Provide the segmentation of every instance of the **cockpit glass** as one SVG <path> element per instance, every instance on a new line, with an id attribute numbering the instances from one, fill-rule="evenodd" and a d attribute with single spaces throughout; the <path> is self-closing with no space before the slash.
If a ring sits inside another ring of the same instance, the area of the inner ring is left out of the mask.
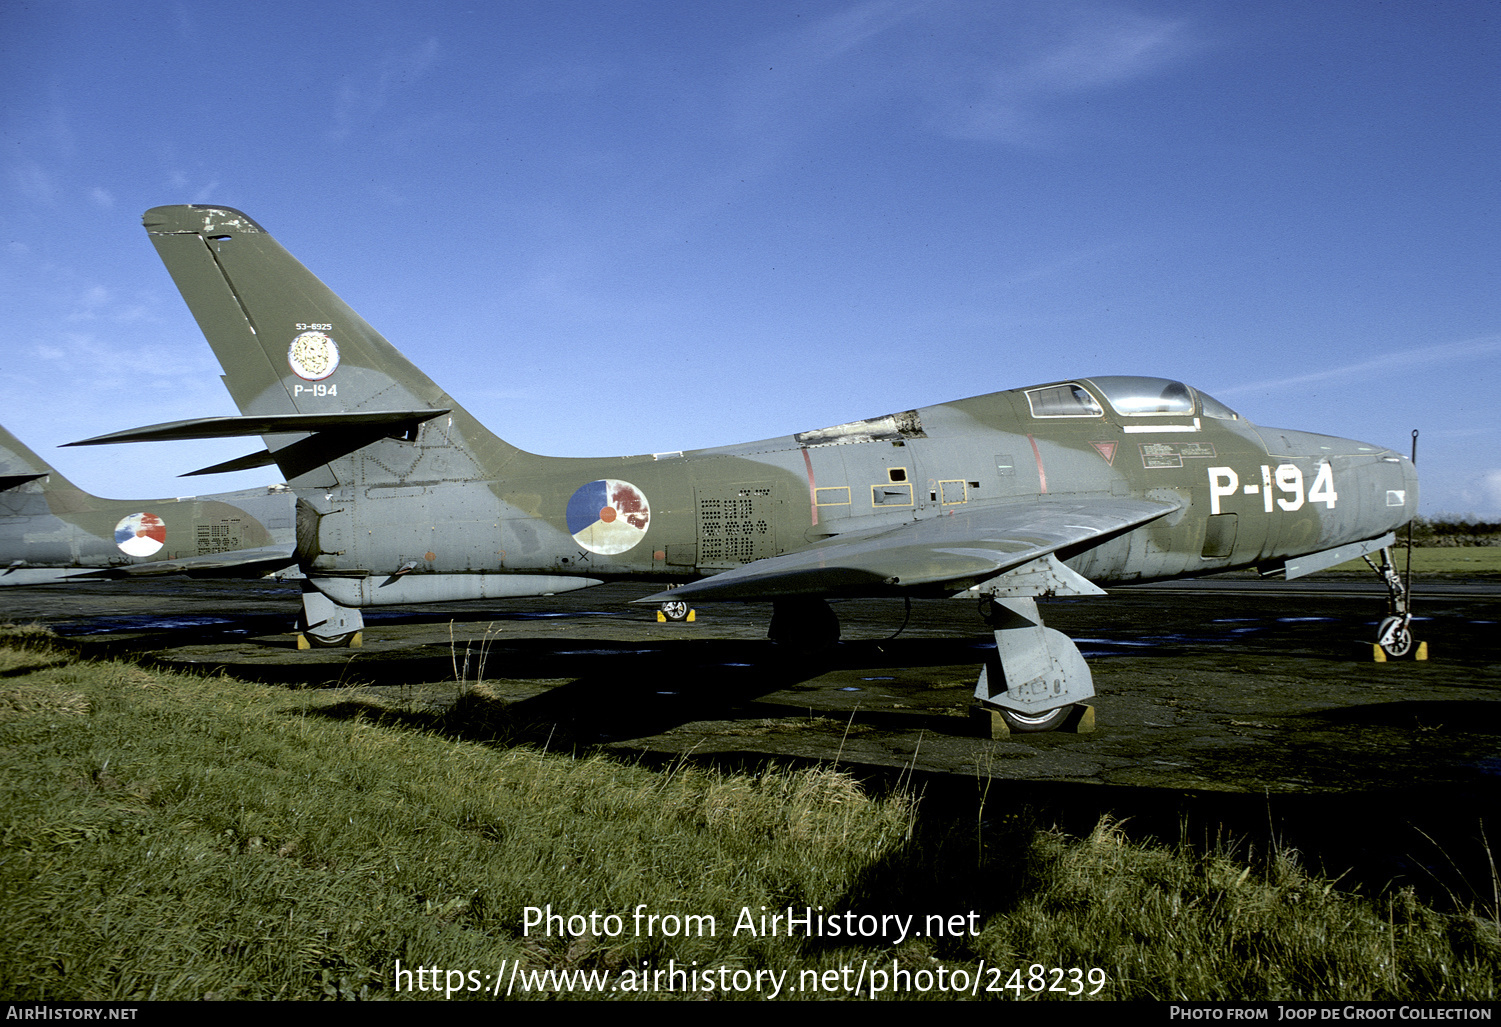
<path id="1" fill-rule="evenodd" d="M 1226 420 L 1241 420 L 1240 416 L 1234 411 L 1201 391 L 1196 390 L 1202 409 L 1202 413 L 1206 416 Z"/>
<path id="2" fill-rule="evenodd" d="M 1156 378 L 1129 376 L 1109 376 L 1089 379 L 1103 394 L 1117 412 L 1124 416 L 1165 415 L 1193 415 L 1194 405 L 1192 394 L 1187 386 L 1180 382 Z"/>
<path id="3" fill-rule="evenodd" d="M 1104 412 L 1091 394 L 1077 384 L 1069 383 L 1028 390 L 1026 395 L 1033 417 L 1102 417 Z"/>

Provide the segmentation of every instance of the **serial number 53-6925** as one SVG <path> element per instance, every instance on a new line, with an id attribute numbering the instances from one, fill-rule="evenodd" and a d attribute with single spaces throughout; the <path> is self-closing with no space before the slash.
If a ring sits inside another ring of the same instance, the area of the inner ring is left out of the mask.
<path id="1" fill-rule="evenodd" d="M 297 331 L 307 331 L 311 330 L 318 331 L 330 331 L 334 328 L 331 323 L 296 323 L 294 326 Z"/>

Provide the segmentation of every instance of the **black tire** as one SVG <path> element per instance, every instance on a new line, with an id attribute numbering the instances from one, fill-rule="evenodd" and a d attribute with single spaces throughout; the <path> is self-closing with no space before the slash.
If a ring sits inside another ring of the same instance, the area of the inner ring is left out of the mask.
<path id="1" fill-rule="evenodd" d="M 1009 709 L 999 708 L 1002 718 L 1013 733 L 1037 733 L 1055 730 L 1062 726 L 1072 712 L 1074 707 L 1070 704 L 1035 715 L 1019 713 Z"/>
<path id="2" fill-rule="evenodd" d="M 1387 655 L 1394 658 L 1402 658 L 1409 654 L 1413 647 L 1413 638 L 1409 625 L 1401 623 L 1401 617 L 1386 617 L 1378 627 L 1378 643 Z M 1396 625 L 1396 630 L 1392 632 L 1390 642 L 1380 641 L 1388 637 L 1388 633 Z"/>
<path id="3" fill-rule="evenodd" d="M 323 636 L 305 631 L 304 636 L 307 640 L 311 648 L 348 648 L 357 632 L 352 631 L 330 636 Z"/>

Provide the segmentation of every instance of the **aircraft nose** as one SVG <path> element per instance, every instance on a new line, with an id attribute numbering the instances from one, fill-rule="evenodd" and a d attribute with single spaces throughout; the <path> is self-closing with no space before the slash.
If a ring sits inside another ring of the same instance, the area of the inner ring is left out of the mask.
<path id="1" fill-rule="evenodd" d="M 1385 530 L 1398 530 L 1417 516 L 1419 497 L 1419 483 L 1415 466 L 1411 460 L 1391 450 L 1379 454 L 1372 463 L 1363 465 L 1369 469 L 1358 472 L 1362 478 L 1366 478 L 1371 482 L 1369 498 L 1362 496 L 1362 503 L 1370 512 L 1363 516 L 1369 517 L 1374 512 Z"/>
<path id="2" fill-rule="evenodd" d="M 1356 490 L 1362 519 L 1383 530 L 1397 530 L 1417 516 L 1419 498 L 1419 484 L 1416 469 L 1411 460 L 1392 450 L 1378 451 L 1373 460 L 1370 454 L 1376 447 L 1360 443 L 1351 443 L 1364 454 L 1349 450 L 1344 458 L 1359 484 Z"/>
<path id="3" fill-rule="evenodd" d="M 1419 483 L 1415 465 L 1409 458 L 1398 456 L 1401 463 L 1405 494 L 1404 512 L 1405 516 L 1404 523 L 1412 521 L 1418 516 Z"/>
<path id="4" fill-rule="evenodd" d="M 1310 499 L 1325 503 L 1325 540 L 1367 538 L 1400 528 L 1418 515 L 1419 483 L 1413 462 L 1390 448 L 1355 440 L 1289 430 L 1259 428 L 1270 456 L 1298 461 L 1311 460 L 1315 466 L 1326 465 L 1332 470 L 1319 496 L 1310 491 Z M 1305 474 L 1317 473 L 1305 466 Z"/>

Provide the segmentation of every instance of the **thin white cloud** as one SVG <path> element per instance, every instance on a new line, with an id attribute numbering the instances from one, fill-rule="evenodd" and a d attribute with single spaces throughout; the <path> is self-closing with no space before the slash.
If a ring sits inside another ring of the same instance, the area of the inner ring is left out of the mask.
<path id="1" fill-rule="evenodd" d="M 1024 270 L 1005 277 L 998 284 L 1000 288 L 1008 289 L 1042 279 L 1049 278 L 1085 263 L 1103 258 L 1122 249 L 1126 244 L 1116 241 L 1075 250 L 1032 265 Z"/>
<path id="2" fill-rule="evenodd" d="M 1501 509 L 1501 469 L 1495 469 L 1484 474 L 1480 480 L 1480 488 L 1485 506 L 1490 510 L 1496 510 Z"/>
<path id="3" fill-rule="evenodd" d="M 1440 344 L 1381 355 L 1369 360 L 1277 379 L 1217 388 L 1212 391 L 1217 395 L 1227 396 L 1270 391 L 1318 382 L 1365 379 L 1376 373 L 1410 366 L 1477 358 L 1501 352 L 1501 334 L 1456 342 Z"/>
<path id="4" fill-rule="evenodd" d="M 922 14 L 925 5 L 909 2 L 902 3 L 891 0 L 872 0 L 872 2 L 859 3 L 829 17 L 812 22 L 805 30 L 793 37 L 785 55 L 794 65 L 825 62 L 836 59 Z"/>
<path id="5" fill-rule="evenodd" d="M 1447 492 L 1442 504 L 1436 507 L 1443 517 L 1475 518 L 1489 520 L 1501 516 L 1501 468 L 1493 468 L 1468 474 L 1452 489 Z M 1425 506 L 1433 505 L 1425 502 Z"/>
<path id="6" fill-rule="evenodd" d="M 1018 26 L 994 22 L 967 47 L 959 60 L 939 61 L 933 65 L 932 126 L 947 135 L 982 142 L 1033 144 L 1055 133 L 1062 118 L 1053 106 L 1062 97 L 1123 86 L 1170 66 L 1200 45 L 1192 36 L 1185 20 L 1148 17 L 1122 8 L 1086 4 L 1059 8 L 1060 18 L 1022 19 Z"/>
<path id="7" fill-rule="evenodd" d="M 925 127 L 942 135 L 984 142 L 1033 144 L 1054 130 L 1062 115 L 1048 112 L 1060 97 L 1122 86 L 1165 68 L 1201 46 L 1185 20 L 1147 16 L 1119 6 L 1082 2 L 1018 2 L 981 5 L 878 1 L 855 4 L 755 52 L 751 70 L 742 77 L 737 96 L 737 126 L 741 131 L 762 132 L 815 127 L 841 117 L 891 112 L 893 103 L 911 109 Z"/>
<path id="8" fill-rule="evenodd" d="M 327 133 L 330 140 L 337 142 L 344 140 L 383 109 L 395 94 L 426 74 L 436 62 L 439 54 L 439 44 L 437 38 L 429 38 L 411 52 L 391 56 L 379 62 L 379 70 L 372 82 L 364 75 L 346 77 L 340 84 L 333 114 L 334 127 Z"/>
<path id="9" fill-rule="evenodd" d="M 51 177 L 41 165 L 33 161 L 28 161 L 13 168 L 11 177 L 14 185 L 26 198 L 36 203 L 50 205 L 53 201 L 56 191 Z"/>

